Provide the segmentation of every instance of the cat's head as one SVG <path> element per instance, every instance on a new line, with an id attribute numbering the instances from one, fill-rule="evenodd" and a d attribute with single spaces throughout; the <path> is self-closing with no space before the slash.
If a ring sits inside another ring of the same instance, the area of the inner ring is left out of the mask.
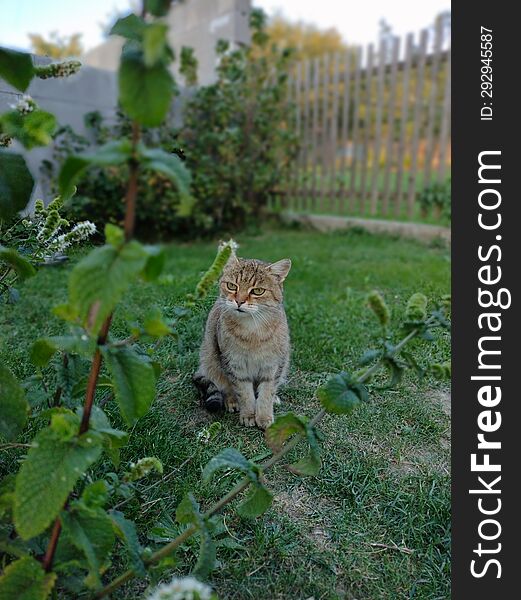
<path id="1" fill-rule="evenodd" d="M 283 300 L 283 283 L 291 267 L 291 259 L 284 259 L 271 264 L 260 260 L 239 258 L 233 253 L 223 270 L 220 282 L 220 293 L 228 310 L 237 312 L 237 314 L 253 313 L 263 309 L 267 310 L 279 307 Z"/>

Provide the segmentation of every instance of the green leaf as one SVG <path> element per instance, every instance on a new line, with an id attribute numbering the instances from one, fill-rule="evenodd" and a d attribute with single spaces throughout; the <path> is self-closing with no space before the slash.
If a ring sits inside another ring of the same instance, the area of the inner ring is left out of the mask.
<path id="1" fill-rule="evenodd" d="M 24 391 L 21 385 L 10 371 L 4 366 L 0 364 L 0 434 L 6 439 L 10 441 L 16 439 L 26 425 L 29 408 Z"/>
<path id="2" fill-rule="evenodd" d="M 85 555 L 89 568 L 89 574 L 96 587 L 100 587 L 101 582 L 99 577 L 103 567 L 108 561 L 108 556 L 115 542 L 115 536 L 111 520 L 102 508 L 89 508 L 80 502 L 75 502 L 68 511 L 63 511 L 60 517 L 65 535 L 72 544 Z"/>
<path id="3" fill-rule="evenodd" d="M 132 51 L 123 52 L 119 72 L 119 101 L 123 109 L 131 118 L 148 127 L 157 127 L 163 122 L 170 108 L 173 92 L 173 81 L 172 76 L 167 67 L 161 64 L 157 64 L 151 67 L 147 67 L 140 52 Z"/>
<path id="4" fill-rule="evenodd" d="M 299 476 L 313 476 L 317 475 L 320 470 L 321 466 L 321 462 L 320 457 L 311 453 L 298 461 L 288 466 L 288 470 Z"/>
<path id="5" fill-rule="evenodd" d="M 172 328 L 165 320 L 161 312 L 158 308 L 152 308 L 145 318 L 143 324 L 146 334 L 158 338 L 163 337 L 172 333 Z"/>
<path id="6" fill-rule="evenodd" d="M 95 333 L 99 332 L 101 325 L 113 310 L 133 281 L 146 265 L 147 256 L 143 246 L 134 240 L 117 249 L 110 245 L 105 245 L 92 251 L 74 267 L 69 278 L 69 293 L 71 306 L 79 315 L 86 328 Z"/>
<path id="7" fill-rule="evenodd" d="M 191 208 L 191 202 L 190 187 L 191 177 L 190 172 L 177 154 L 167 152 L 159 148 L 148 148 L 141 144 L 138 149 L 144 168 L 148 168 L 159 172 L 168 177 L 176 186 L 180 194 L 182 203 L 185 202 L 183 210 L 187 208 Z M 180 214 L 178 210 L 179 216 L 187 216 L 187 214 Z"/>
<path id="8" fill-rule="evenodd" d="M 307 419 L 290 412 L 277 417 L 272 425 L 266 429 L 265 434 L 266 441 L 268 445 L 274 452 L 278 452 L 281 448 L 284 442 L 292 435 L 296 433 L 306 434 Z"/>
<path id="9" fill-rule="evenodd" d="M 401 381 L 403 376 L 404 370 L 403 366 L 396 359 L 392 357 L 387 357 L 384 362 L 390 373 L 390 380 L 386 386 L 386 388 L 391 388 L 397 386 Z"/>
<path id="10" fill-rule="evenodd" d="M 57 126 L 56 118 L 52 114 L 42 110 L 37 109 L 27 114 L 22 114 L 16 109 L 0 115 L 0 126 L 3 134 L 16 139 L 27 149 L 31 149 L 38 146 L 47 146 L 52 140 L 52 136 Z"/>
<path id="11" fill-rule="evenodd" d="M 57 575 L 54 573 L 45 573 L 40 563 L 32 557 L 24 557 L 12 563 L 5 568 L 4 572 L 0 578 L 0 600 L 45 600 L 51 592 L 54 586 Z"/>
<path id="12" fill-rule="evenodd" d="M 81 500 L 84 505 L 89 508 L 102 508 L 106 503 L 108 499 L 108 484 L 103 480 L 97 480 L 87 485 L 84 489 L 81 495 Z"/>
<path id="13" fill-rule="evenodd" d="M 421 293 L 414 293 L 409 299 L 406 306 L 405 316 L 407 321 L 424 321 L 427 316 L 427 305 L 428 301 L 426 296 Z"/>
<path id="14" fill-rule="evenodd" d="M 367 350 L 362 356 L 359 360 L 358 363 L 360 366 L 364 366 L 369 364 L 373 362 L 378 359 L 381 355 L 382 354 L 381 350 Z"/>
<path id="15" fill-rule="evenodd" d="M 167 38 L 168 26 L 166 23 L 156 22 L 147 25 L 143 33 L 143 42 L 144 62 L 147 67 L 151 67 L 163 61 L 161 59 L 168 59 L 169 57 L 166 52 L 167 44 Z"/>
<path id="16" fill-rule="evenodd" d="M 367 299 L 369 306 L 374 313 L 378 319 L 382 327 L 387 327 L 390 322 L 390 312 L 387 306 L 383 297 L 377 290 L 374 290 L 368 294 Z"/>
<path id="17" fill-rule="evenodd" d="M 351 377 L 347 373 L 343 372 L 334 376 L 325 384 L 317 389 L 317 395 L 322 405 L 327 412 L 338 414 L 347 414 L 360 404 L 360 399 L 353 389 Z"/>
<path id="18" fill-rule="evenodd" d="M 100 408 L 93 405 L 90 420 L 90 428 L 100 434 L 103 438 L 105 446 L 113 449 L 117 449 L 125 445 L 128 440 L 128 433 L 124 431 L 112 428 L 109 420 L 105 412 Z M 83 409 L 81 407 L 77 410 L 80 417 L 83 413 Z"/>
<path id="19" fill-rule="evenodd" d="M 188 493 L 183 498 L 176 510 L 176 521 L 181 524 L 192 524 L 200 527 L 204 526 L 204 520 L 201 514 L 199 505 L 192 494 Z"/>
<path id="20" fill-rule="evenodd" d="M 10 266 L 16 273 L 21 281 L 35 275 L 36 271 L 32 264 L 15 250 L 14 248 L 7 248 L 1 245 L 0 246 L 0 261 L 9 264 Z"/>
<path id="21" fill-rule="evenodd" d="M 31 56 L 30 54 L 4 48 L 0 46 L 0 77 L 6 81 L 11 85 L 20 91 L 25 92 L 34 75 L 34 69 Z"/>
<path id="22" fill-rule="evenodd" d="M 171 0 L 145 0 L 145 5 L 148 12 L 156 17 L 160 17 L 165 16 L 168 12 L 170 8 L 171 4 Z"/>
<path id="23" fill-rule="evenodd" d="M 272 502 L 273 498 L 273 494 L 268 490 L 265 487 L 256 485 L 253 490 L 246 499 L 238 506 L 237 511 L 240 516 L 247 518 L 254 518 L 261 515 L 268 509 Z"/>
<path id="24" fill-rule="evenodd" d="M 209 481 L 216 471 L 222 469 L 237 469 L 249 476 L 252 481 L 258 481 L 258 467 L 245 458 L 240 452 L 233 448 L 227 448 L 211 459 L 204 469 L 202 476 L 204 481 Z"/>
<path id="25" fill-rule="evenodd" d="M 115 532 L 125 545 L 130 561 L 131 567 L 138 576 L 145 577 L 146 573 L 143 561 L 141 557 L 142 552 L 142 548 L 138 538 L 135 523 L 125 518 L 123 514 L 115 509 L 109 512 Z"/>
<path id="26" fill-rule="evenodd" d="M 198 559 L 193 571 L 194 575 L 203 580 L 207 578 L 210 573 L 214 569 L 216 557 L 216 551 L 215 544 L 210 534 L 206 528 L 199 531 L 200 539 L 200 547 Z"/>
<path id="27" fill-rule="evenodd" d="M 25 208 L 30 198 L 34 183 L 33 177 L 27 167 L 25 160 L 21 155 L 3 151 L 0 151 L 0 220 L 6 220 Z"/>
<path id="28" fill-rule="evenodd" d="M 153 367 L 147 356 L 139 355 L 134 349 L 123 347 L 118 348 L 108 348 L 103 351 L 113 380 L 116 399 L 119 405 L 122 416 L 128 424 L 133 424 L 141 417 L 147 413 L 154 399 L 156 379 Z"/>
<path id="29" fill-rule="evenodd" d="M 162 272 L 165 264 L 166 256 L 163 247 L 152 245 L 143 246 L 148 256 L 145 266 L 141 274 L 144 280 L 152 282 L 156 281 Z"/>
<path id="30" fill-rule="evenodd" d="M 191 493 L 187 493 L 176 509 L 176 521 L 182 524 L 191 524 L 197 527 L 201 540 L 199 557 L 196 565 L 194 569 L 194 574 L 198 575 L 202 579 L 206 578 L 214 567 L 215 561 L 215 545 L 212 539 L 205 520 L 200 511 L 199 505 Z"/>
<path id="31" fill-rule="evenodd" d="M 143 33 L 146 27 L 145 21 L 140 17 L 134 14 L 129 14 L 128 16 L 118 19 L 110 31 L 110 35 L 118 35 L 132 40 L 139 41 L 142 39 Z"/>
<path id="32" fill-rule="evenodd" d="M 52 357 L 58 349 L 56 345 L 52 344 L 48 339 L 43 338 L 35 341 L 31 349 L 30 355 L 30 359 L 33 364 L 40 367 L 46 367 Z"/>
<path id="33" fill-rule="evenodd" d="M 107 244 L 109 244 L 117 248 L 118 248 L 125 242 L 125 237 L 123 229 L 114 225 L 108 222 L 105 226 L 105 236 Z"/>
<path id="34" fill-rule="evenodd" d="M 0 482 L 0 523 L 12 523 L 12 511 L 14 500 L 14 492 L 16 479 L 15 474 L 12 473 L 5 476 Z M 6 530 L 0 527 L 0 551 L 3 551 L 1 544 L 7 540 L 9 542 L 9 536 L 6 536 Z M 16 556 L 20 556 L 20 554 L 15 554 Z"/>
<path id="35" fill-rule="evenodd" d="M 75 189 L 74 184 L 85 169 L 89 166 L 108 166 L 121 165 L 128 161 L 132 154 L 132 143 L 127 139 L 109 142 L 93 151 L 67 157 L 63 164 L 58 177 L 59 188 L 61 197 L 65 199 L 73 195 Z"/>
<path id="36" fill-rule="evenodd" d="M 39 339 L 33 344 L 30 355 L 30 359 L 36 366 L 45 367 L 56 352 L 61 351 L 74 354 L 78 354 L 87 358 L 92 356 L 96 347 L 96 341 L 92 337 L 82 334 L 83 335 L 59 336 L 55 336 Z"/>
<path id="37" fill-rule="evenodd" d="M 99 457 L 101 453 L 101 439 L 93 432 L 87 432 L 81 436 L 68 440 L 62 440 L 56 431 L 46 428 L 37 434 L 17 476 L 15 497 L 14 518 L 16 529 L 23 539 L 29 539 L 43 532 L 58 515 L 64 504 L 67 497 L 78 480 Z"/>

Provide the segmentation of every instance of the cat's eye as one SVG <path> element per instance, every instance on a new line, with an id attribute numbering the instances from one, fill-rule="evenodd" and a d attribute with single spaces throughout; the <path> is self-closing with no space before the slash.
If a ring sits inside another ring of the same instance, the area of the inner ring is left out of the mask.
<path id="1" fill-rule="evenodd" d="M 226 284 L 228 290 L 231 291 L 237 291 L 238 288 L 236 284 L 228 282 Z"/>
<path id="2" fill-rule="evenodd" d="M 261 288 L 257 287 L 259 288 L 253 288 L 251 291 L 252 294 L 258 296 L 260 296 L 265 293 L 265 289 Z"/>

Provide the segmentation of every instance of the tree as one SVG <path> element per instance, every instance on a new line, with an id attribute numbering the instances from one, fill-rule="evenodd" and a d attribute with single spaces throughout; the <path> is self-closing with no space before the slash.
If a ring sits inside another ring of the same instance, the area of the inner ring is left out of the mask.
<path id="1" fill-rule="evenodd" d="M 338 30 L 332 27 L 324 30 L 320 29 L 315 25 L 303 22 L 291 22 L 281 15 L 277 13 L 269 22 L 266 30 L 271 42 L 276 44 L 281 48 L 290 48 L 294 49 L 294 57 L 298 60 L 309 58 L 321 57 L 326 54 L 330 54 L 347 50 L 348 46 L 344 41 Z"/>
<path id="2" fill-rule="evenodd" d="M 60 36 L 56 30 L 49 34 L 49 39 L 45 39 L 41 34 L 28 34 L 31 42 L 32 51 L 36 54 L 41 55 L 48 56 L 55 59 L 60 59 L 70 57 L 79 57 L 83 52 L 83 46 L 81 42 L 82 33 L 71 34 L 70 36 Z"/>

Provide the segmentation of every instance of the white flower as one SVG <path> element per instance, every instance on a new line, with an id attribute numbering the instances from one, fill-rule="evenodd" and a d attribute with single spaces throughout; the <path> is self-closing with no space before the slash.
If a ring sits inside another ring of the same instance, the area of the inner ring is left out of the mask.
<path id="1" fill-rule="evenodd" d="M 73 244 L 78 243 L 85 240 L 96 232 L 96 228 L 95 224 L 89 221 L 85 221 L 76 224 L 68 233 L 62 234 L 54 239 L 51 245 L 53 250 L 57 252 L 61 252 L 63 251 Z"/>
<path id="2" fill-rule="evenodd" d="M 197 440 L 204 444 L 208 444 L 210 440 L 210 434 L 209 430 L 206 428 L 197 433 Z"/>
<path id="3" fill-rule="evenodd" d="M 22 114 L 27 114 L 35 110 L 37 106 L 34 100 L 29 95 L 25 94 L 15 104 L 11 104 L 10 107 L 14 110 L 16 110 Z"/>
<path id="4" fill-rule="evenodd" d="M 167 584 L 163 584 L 157 587 L 147 598 L 147 600 L 212 600 L 212 589 L 208 586 L 200 582 L 196 579 L 192 577 L 185 577 L 183 578 L 174 578 Z"/>

